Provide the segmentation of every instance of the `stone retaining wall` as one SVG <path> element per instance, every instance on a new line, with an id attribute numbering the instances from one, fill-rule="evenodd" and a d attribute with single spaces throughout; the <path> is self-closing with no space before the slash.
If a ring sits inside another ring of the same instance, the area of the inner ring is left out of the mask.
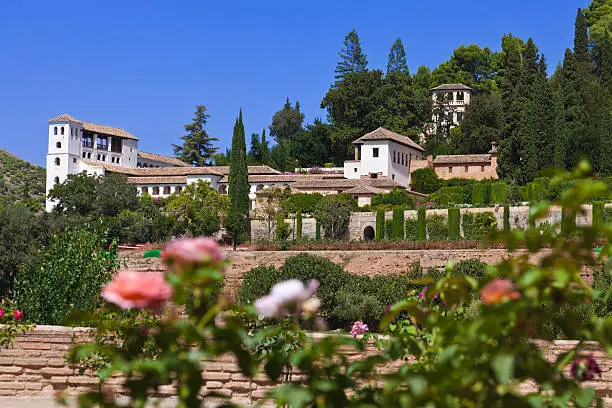
<path id="1" fill-rule="evenodd" d="M 73 338 L 81 342 L 88 341 L 86 330 L 55 326 L 39 326 L 33 331 L 24 335 L 19 335 L 13 349 L 0 349 L 0 396 L 50 396 L 62 391 L 71 394 L 100 389 L 97 377 L 91 371 L 80 375 L 78 368 L 68 364 L 64 357 L 73 345 Z M 269 388 L 274 386 L 263 374 L 252 380 L 242 376 L 234 359 L 229 356 L 223 356 L 212 361 L 205 362 L 205 366 L 203 394 L 213 391 L 229 398 L 236 403 L 249 404 L 262 397 Z M 596 389 L 598 395 L 604 397 L 612 397 L 612 360 L 593 343 L 588 351 L 596 357 L 603 372 L 600 378 L 584 384 Z M 537 341 L 547 357 L 551 362 L 560 354 L 575 346 L 576 341 L 559 341 L 551 342 Z M 111 393 L 123 394 L 120 377 L 107 379 L 104 390 Z M 176 389 L 172 386 L 162 386 L 157 397 L 174 397 Z M 344 350 L 351 360 L 359 358 L 363 355 L 350 350 Z M 369 348 L 365 353 L 376 353 L 375 348 Z M 293 374 L 292 380 L 300 380 L 299 376 Z M 530 391 L 529 384 L 525 384 L 524 391 Z"/>

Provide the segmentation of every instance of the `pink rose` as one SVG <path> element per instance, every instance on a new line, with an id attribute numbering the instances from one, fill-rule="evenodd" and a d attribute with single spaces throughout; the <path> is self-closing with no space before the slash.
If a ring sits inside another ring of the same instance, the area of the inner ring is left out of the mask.
<path id="1" fill-rule="evenodd" d="M 141 272 L 127 269 L 118 272 L 114 279 L 105 286 L 102 290 L 102 296 L 106 301 L 114 304 L 123 309 L 138 308 L 148 308 L 155 311 L 159 311 L 163 303 L 171 299 L 173 292 L 172 286 L 166 282 L 163 274 L 158 272 Z"/>
<path id="2" fill-rule="evenodd" d="M 512 280 L 496 278 L 486 285 L 481 291 L 481 299 L 483 304 L 497 304 L 521 298 L 521 294 L 516 289 Z"/>
<path id="3" fill-rule="evenodd" d="M 23 312 L 18 309 L 14 309 L 13 314 L 14 312 L 14 320 L 17 321 L 21 321 L 23 318 Z"/>
<path id="4" fill-rule="evenodd" d="M 4 317 L 5 313 L 3 309 L 4 308 L 0 308 L 0 318 Z"/>
<path id="5" fill-rule="evenodd" d="M 359 320 L 354 323 L 351 329 L 351 330 L 350 334 L 355 338 L 367 332 L 369 332 L 369 330 L 368 326 L 361 321 Z"/>
<path id="6" fill-rule="evenodd" d="M 198 237 L 200 238 L 176 240 L 170 242 L 161 254 L 162 261 L 175 271 L 179 273 L 190 268 L 208 267 L 220 267 L 225 261 L 225 257 L 218 243 L 211 238 L 203 237 Z"/>
<path id="7" fill-rule="evenodd" d="M 290 308 L 294 308 L 298 311 L 302 310 L 305 306 L 310 312 L 315 305 L 308 301 L 314 294 L 318 288 L 319 283 L 315 280 L 311 280 L 306 287 L 300 280 L 292 279 L 275 284 L 272 288 L 270 294 L 254 301 L 255 310 L 261 315 L 267 317 L 271 317 L 280 316 L 288 314 Z"/>

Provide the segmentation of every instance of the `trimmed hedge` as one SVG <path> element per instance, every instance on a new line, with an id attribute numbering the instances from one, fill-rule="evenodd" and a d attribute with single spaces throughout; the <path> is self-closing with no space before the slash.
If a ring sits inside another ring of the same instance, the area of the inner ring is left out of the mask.
<path id="1" fill-rule="evenodd" d="M 490 191 L 490 204 L 503 204 L 507 202 L 507 195 L 508 189 L 506 184 L 500 182 L 491 184 Z"/>
<path id="2" fill-rule="evenodd" d="M 318 220 L 315 220 L 315 240 L 319 241 L 320 239 L 321 241 L 321 228 L 320 224 Z"/>
<path id="3" fill-rule="evenodd" d="M 417 220 L 413 218 L 409 218 L 405 220 L 405 238 L 406 240 L 414 242 L 418 240 L 417 225 Z"/>
<path id="4" fill-rule="evenodd" d="M 375 235 L 375 239 L 379 241 L 383 239 L 384 237 L 385 212 L 381 209 L 380 209 L 376 211 L 376 222 Z"/>
<path id="5" fill-rule="evenodd" d="M 396 240 L 400 240 L 404 239 L 404 211 L 402 207 L 396 207 L 393 209 L 392 222 L 392 239 Z"/>
<path id="6" fill-rule="evenodd" d="M 506 232 L 510 231 L 510 209 L 508 205 L 504 205 L 503 222 L 503 227 Z"/>
<path id="7" fill-rule="evenodd" d="M 426 239 L 426 212 L 425 208 L 421 207 L 419 207 L 417 211 L 417 240 L 420 241 L 425 241 Z"/>
<path id="8" fill-rule="evenodd" d="M 448 239 L 453 240 L 457 240 L 461 238 L 460 233 L 460 208 L 448 208 Z"/>
<path id="9" fill-rule="evenodd" d="M 446 217 L 438 214 L 433 214 L 426 217 L 426 224 L 427 230 L 428 240 L 433 241 L 438 241 L 447 239 L 448 235 L 448 228 L 447 224 Z"/>
<path id="10" fill-rule="evenodd" d="M 568 214 L 565 209 L 562 209 L 561 222 L 561 234 L 565 236 L 569 236 L 575 231 L 576 227 L 576 214 L 572 212 Z"/>
<path id="11" fill-rule="evenodd" d="M 604 219 L 604 203 L 599 201 L 597 201 L 592 203 L 592 226 L 595 227 L 601 226 L 605 222 Z"/>
<path id="12" fill-rule="evenodd" d="M 301 211 L 298 211 L 296 214 L 296 235 L 295 233 L 296 239 L 300 240 L 302 237 L 302 215 Z"/>
<path id="13" fill-rule="evenodd" d="M 472 185 L 472 204 L 475 206 L 479 206 L 481 207 L 487 205 L 489 202 L 491 187 L 491 183 L 481 183 L 483 182 Z"/>
<path id="14" fill-rule="evenodd" d="M 495 216 L 492 212 L 486 212 L 470 213 L 466 212 L 463 216 L 463 230 L 464 238 L 470 240 L 480 240 L 485 238 L 488 234 L 497 230 L 497 220 Z"/>

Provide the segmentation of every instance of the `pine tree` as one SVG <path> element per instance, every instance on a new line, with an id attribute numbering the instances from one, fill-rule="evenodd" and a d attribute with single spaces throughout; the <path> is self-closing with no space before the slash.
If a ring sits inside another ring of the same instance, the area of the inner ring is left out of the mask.
<path id="1" fill-rule="evenodd" d="M 598 45 L 600 57 L 598 70 L 600 79 L 600 82 L 605 100 L 612 98 L 612 37 L 608 34 L 603 35 Z"/>
<path id="2" fill-rule="evenodd" d="M 340 59 L 337 64 L 335 71 L 336 75 L 335 76 L 336 82 L 340 82 L 346 73 L 364 72 L 367 68 L 367 62 L 366 55 L 363 53 L 357 32 L 353 29 L 346 35 L 344 42 L 344 48 L 340 51 L 338 55 Z"/>
<path id="3" fill-rule="evenodd" d="M 174 152 L 175 156 L 179 159 L 194 166 L 203 166 L 207 165 L 212 156 L 217 152 L 218 148 L 212 144 L 219 139 L 209 136 L 204 128 L 210 115 L 208 114 L 205 106 L 200 105 L 196 107 L 195 115 L 191 123 L 183 126 L 188 133 L 180 138 L 184 141 L 182 145 L 173 144 Z"/>
<path id="4" fill-rule="evenodd" d="M 565 105 L 564 101 L 563 90 L 560 88 L 554 97 L 554 132 L 556 135 L 556 139 L 554 145 L 554 155 L 553 162 L 554 166 L 561 168 L 566 168 L 568 143 L 567 132 L 565 118 L 566 115 L 565 110 Z"/>
<path id="5" fill-rule="evenodd" d="M 587 116 L 585 110 L 585 104 L 583 90 L 584 83 L 581 79 L 576 57 L 570 49 L 566 49 L 563 65 L 563 78 L 562 85 L 566 115 L 565 120 L 566 135 L 568 143 L 566 158 L 566 166 L 571 168 L 575 166 L 582 157 L 590 157 L 593 152 L 593 144 L 589 142 L 587 123 Z"/>
<path id="6" fill-rule="evenodd" d="M 601 147 L 599 159 L 600 161 L 599 166 L 599 170 L 602 175 L 607 176 L 612 175 L 612 102 L 608 102 L 607 106 L 603 110 L 599 130 L 599 143 Z"/>
<path id="7" fill-rule="evenodd" d="M 390 50 L 388 58 L 387 70 L 387 74 L 394 73 L 400 73 L 409 75 L 409 71 L 406 59 L 406 55 L 402 41 L 399 37 L 393 44 Z"/>
<path id="8" fill-rule="evenodd" d="M 578 7 L 575 23 L 574 48 L 574 54 L 578 63 L 589 63 L 588 38 L 588 26 L 586 18 L 584 13 L 582 9 Z"/>
<path id="9" fill-rule="evenodd" d="M 248 174 L 245 135 L 241 109 L 240 113 L 234 127 L 232 142 L 230 171 L 228 192 L 230 200 L 230 209 L 228 219 L 228 227 L 233 236 L 234 244 L 246 241 L 247 226 L 250 203 L 248 195 L 250 188 L 248 180 Z"/>
<path id="10" fill-rule="evenodd" d="M 262 128 L 261 141 L 259 146 L 260 150 L 259 154 L 261 158 L 261 163 L 267 165 L 271 164 L 270 154 L 270 150 L 268 142 L 266 138 L 266 132 L 265 127 L 263 130 Z"/>

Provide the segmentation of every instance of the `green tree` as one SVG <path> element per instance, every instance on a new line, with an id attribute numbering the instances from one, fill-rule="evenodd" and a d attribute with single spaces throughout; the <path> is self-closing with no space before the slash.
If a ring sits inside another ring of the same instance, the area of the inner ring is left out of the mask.
<path id="1" fill-rule="evenodd" d="M 431 76 L 432 76 L 430 69 L 424 65 L 419 66 L 416 74 L 412 78 L 412 83 L 415 88 L 416 89 L 422 92 L 424 92 L 428 95 L 429 91 L 432 86 L 432 80 Z"/>
<path id="2" fill-rule="evenodd" d="M 127 182 L 127 176 L 115 173 L 109 173 L 99 179 L 95 189 L 96 199 L 94 206 L 96 213 L 105 216 L 115 216 L 124 210 L 136 210 L 138 207 L 138 200 L 137 185 Z"/>
<path id="3" fill-rule="evenodd" d="M 612 175 L 612 103 L 609 101 L 607 108 L 603 110 L 599 131 L 599 137 L 601 149 L 600 156 L 600 172 L 605 175 L 608 176 Z"/>
<path id="4" fill-rule="evenodd" d="M 194 166 L 205 166 L 218 149 L 213 143 L 218 141 L 218 139 L 210 136 L 204 128 L 210 115 L 207 112 L 206 106 L 198 105 L 191 123 L 184 126 L 185 130 L 187 134 L 181 137 L 183 141 L 181 145 L 173 144 L 174 152 L 175 156 L 181 160 Z"/>
<path id="5" fill-rule="evenodd" d="M 251 147 L 249 151 L 248 157 L 248 161 L 254 165 L 259 164 L 270 164 L 270 151 L 268 143 L 266 137 L 266 133 L 264 128 L 261 134 L 261 140 L 259 134 L 255 133 L 251 134 Z"/>
<path id="6" fill-rule="evenodd" d="M 216 166 L 229 166 L 231 162 L 231 149 L 226 149 L 226 153 L 217 153 L 212 155 L 211 160 L 212 164 Z"/>
<path id="7" fill-rule="evenodd" d="M 446 83 L 461 83 L 476 89 L 489 92 L 496 92 L 497 88 L 496 79 L 497 71 L 495 54 L 487 47 L 481 49 L 478 45 L 472 44 L 468 46 L 462 45 L 455 50 L 449 61 L 444 62 L 437 67 L 432 73 L 432 82 L 434 86 Z"/>
<path id="8" fill-rule="evenodd" d="M 318 117 L 312 124 L 307 125 L 305 129 L 296 134 L 290 145 L 290 155 L 298 161 L 300 167 L 306 167 L 321 166 L 330 159 L 331 151 L 331 125 L 322 122 Z"/>
<path id="9" fill-rule="evenodd" d="M 587 18 L 588 24 L 590 27 L 590 35 L 592 40 L 595 41 L 599 40 L 606 35 L 612 35 L 612 0 L 592 0 L 588 8 L 584 10 Z"/>
<path id="10" fill-rule="evenodd" d="M 248 178 L 247 158 L 245 136 L 242 114 L 242 110 L 240 110 L 239 116 L 236 121 L 233 132 L 228 192 L 230 200 L 230 208 L 227 222 L 228 228 L 232 235 L 234 244 L 240 243 L 246 241 L 246 236 L 250 201 L 248 196 L 250 189 Z"/>
<path id="11" fill-rule="evenodd" d="M 275 137 L 276 141 L 278 142 L 282 140 L 291 140 L 299 131 L 303 129 L 302 124 L 304 120 L 304 115 L 300 110 L 299 102 L 296 102 L 295 107 L 292 107 L 288 97 L 287 97 L 284 107 L 279 111 L 274 114 L 272 121 L 272 125 L 269 127 L 271 136 Z"/>
<path id="12" fill-rule="evenodd" d="M 315 217 L 323 229 L 327 238 L 334 239 L 339 239 L 343 238 L 347 231 L 351 213 L 357 202 L 352 202 L 339 194 L 324 196 L 319 202 L 315 213 Z M 350 199 L 354 200 L 351 196 Z"/>
<path id="13" fill-rule="evenodd" d="M 554 145 L 554 153 L 553 162 L 554 166 L 561 168 L 565 168 L 567 160 L 568 138 L 565 119 L 566 121 L 565 104 L 563 94 L 563 90 L 559 89 L 554 96 L 554 131 L 557 136 L 557 139 Z"/>
<path id="14" fill-rule="evenodd" d="M 96 206 L 96 188 L 99 180 L 94 176 L 89 176 L 84 172 L 77 174 L 72 174 L 68 175 L 66 180 L 60 184 L 56 184 L 49 192 L 49 198 L 56 200 L 55 212 L 74 214 L 85 216 L 93 212 Z"/>
<path id="15" fill-rule="evenodd" d="M 342 81 L 347 73 L 356 73 L 365 71 L 367 67 L 367 61 L 366 56 L 361 47 L 360 40 L 357 33 L 353 28 L 346 36 L 344 40 L 344 46 L 338 55 L 340 59 L 337 64 L 335 71 L 335 75 L 336 83 Z"/>
<path id="16" fill-rule="evenodd" d="M 390 50 L 388 58 L 387 69 L 387 74 L 394 73 L 398 73 L 407 74 L 409 79 L 409 71 L 406 59 L 406 53 L 401 39 L 397 38 L 393 44 Z"/>
<path id="17" fill-rule="evenodd" d="M 481 94 L 479 95 L 474 95 L 466 109 L 464 119 L 460 127 L 460 131 L 452 141 L 457 154 L 476 154 L 487 153 L 491 148 L 492 142 L 497 140 L 501 129 L 503 125 L 503 110 L 501 98 L 497 95 L 493 94 Z"/>
<path id="18" fill-rule="evenodd" d="M 166 212 L 173 215 L 184 223 L 186 231 L 192 236 L 210 236 L 217 232 L 221 226 L 221 219 L 226 217 L 229 209 L 229 201 L 227 196 L 221 194 L 211 187 L 210 183 L 200 180 L 198 182 L 187 185 L 179 194 L 175 194 L 169 197 L 164 206 Z"/>
<path id="19" fill-rule="evenodd" d="M 428 167 L 416 170 L 411 173 L 411 183 L 410 185 L 412 190 L 426 194 L 430 194 L 435 192 L 442 186 L 440 181 L 436 173 L 433 168 Z"/>

